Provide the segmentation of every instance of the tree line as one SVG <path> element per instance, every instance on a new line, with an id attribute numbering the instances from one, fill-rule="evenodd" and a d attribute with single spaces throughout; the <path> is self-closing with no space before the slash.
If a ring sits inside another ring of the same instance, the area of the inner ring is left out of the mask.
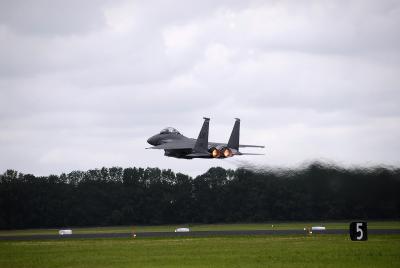
<path id="1" fill-rule="evenodd" d="M 8 229 L 50 227 L 122 225 L 152 224 L 254 222 L 303 220 L 378 219 L 400 219 L 400 168 L 377 167 L 365 169 L 357 168 L 344 168 L 318 163 L 313 163 L 302 168 L 254 170 L 241 168 L 234 170 L 219 167 L 211 168 L 205 173 L 194 178 L 184 174 L 157 168 L 124 168 L 119 167 L 105 168 L 83 171 L 73 171 L 68 174 L 41 176 L 19 173 L 14 170 L 8 170 L 0 176 L 0 229 Z"/>

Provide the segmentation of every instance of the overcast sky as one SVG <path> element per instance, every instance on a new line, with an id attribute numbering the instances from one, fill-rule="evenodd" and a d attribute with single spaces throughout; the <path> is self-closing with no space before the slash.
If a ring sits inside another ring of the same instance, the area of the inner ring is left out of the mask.
<path id="1" fill-rule="evenodd" d="M 0 2 L 0 172 L 10 169 L 41 175 L 113 166 L 161 167 L 193 175 L 201 174 L 214 165 L 232 168 L 249 163 L 265 166 L 292 166 L 314 160 L 323 160 L 345 165 L 400 165 L 400 1 L 167 1 L 94 1 L 14 0 Z M 187 160 L 168 158 L 159 150 L 147 150 L 147 138 L 170 125 L 189 137 L 197 137 L 204 116 L 210 117 L 210 141 L 227 142 L 235 117 L 242 118 L 241 143 L 266 145 L 266 149 L 241 149 L 248 152 L 264 152 L 266 156 L 244 156 L 231 159 Z"/>

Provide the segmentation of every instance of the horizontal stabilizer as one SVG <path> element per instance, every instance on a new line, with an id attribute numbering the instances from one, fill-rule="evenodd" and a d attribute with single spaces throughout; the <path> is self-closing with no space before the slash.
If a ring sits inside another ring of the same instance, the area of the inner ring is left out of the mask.
<path id="1" fill-rule="evenodd" d="M 237 155 L 264 155 L 266 154 L 254 153 L 241 153 L 241 152 Z"/>
<path id="2" fill-rule="evenodd" d="M 263 145 L 249 145 L 241 144 L 240 143 L 239 148 L 247 148 L 245 147 L 252 148 L 265 148 L 265 146 Z M 225 143 L 209 142 L 209 146 L 212 147 L 222 146 L 224 147 L 229 146 Z"/>
<path id="3" fill-rule="evenodd" d="M 261 145 L 248 145 L 240 144 L 239 147 L 246 148 L 244 147 L 253 148 L 265 148 L 265 146 Z"/>

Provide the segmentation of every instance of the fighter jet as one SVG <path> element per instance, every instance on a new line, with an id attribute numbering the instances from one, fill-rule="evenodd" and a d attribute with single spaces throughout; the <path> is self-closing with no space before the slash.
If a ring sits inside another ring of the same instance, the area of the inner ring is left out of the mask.
<path id="1" fill-rule="evenodd" d="M 209 127 L 209 118 L 204 117 L 204 122 L 197 139 L 190 138 L 186 137 L 174 128 L 170 127 L 163 129 L 160 133 L 153 136 L 146 141 L 153 146 L 145 149 L 163 149 L 165 152 L 165 156 L 185 159 L 202 158 L 227 158 L 239 155 L 262 155 L 264 154 L 246 153 L 239 152 L 239 147 L 245 147 L 264 148 L 264 146 L 258 145 L 247 145 L 239 144 L 240 123 L 240 119 L 236 118 L 228 143 L 222 143 L 210 142 L 208 141 Z"/>

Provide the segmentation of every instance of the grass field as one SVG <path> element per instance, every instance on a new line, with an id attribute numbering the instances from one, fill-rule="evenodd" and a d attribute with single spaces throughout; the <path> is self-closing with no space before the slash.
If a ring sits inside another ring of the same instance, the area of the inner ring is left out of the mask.
<path id="1" fill-rule="evenodd" d="M 159 231 L 172 232 L 179 227 L 189 227 L 193 231 L 208 231 L 231 230 L 297 230 L 301 230 L 305 227 L 316 226 L 322 225 L 329 229 L 349 229 L 349 221 L 344 222 L 285 222 L 281 223 L 277 222 L 250 224 L 215 224 L 207 225 L 203 224 L 193 225 L 173 225 L 151 226 L 125 226 L 103 227 L 77 228 L 72 228 L 74 234 L 92 233 L 128 233 L 134 231 L 138 233 L 141 232 L 155 232 Z M 50 234 L 58 234 L 58 229 L 28 229 L 26 230 L 0 230 L 0 236 L 17 235 Z M 400 229 L 400 221 L 368 221 L 368 229 Z"/>
<path id="2" fill-rule="evenodd" d="M 296 236 L 266 236 L 212 237 L 192 238 L 188 237 L 152 239 L 148 238 L 136 239 L 109 239 L 26 241 L 0 241 L 0 268 L 15 267 L 168 267 L 311 267 L 400 267 L 400 235 L 383 236 L 371 235 L 366 242 L 351 242 L 347 235 L 316 235 L 312 236 L 298 235 Z"/>

